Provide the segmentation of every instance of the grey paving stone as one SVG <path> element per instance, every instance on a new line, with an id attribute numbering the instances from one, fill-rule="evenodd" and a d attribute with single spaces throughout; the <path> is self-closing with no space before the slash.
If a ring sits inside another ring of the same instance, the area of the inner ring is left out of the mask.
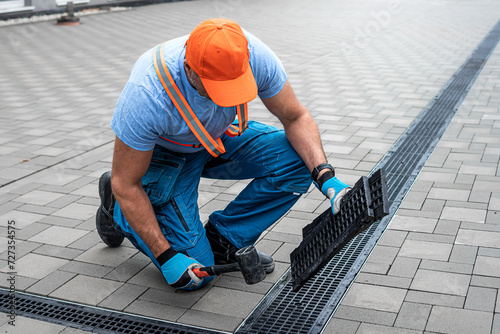
<path id="1" fill-rule="evenodd" d="M 49 215 L 53 213 L 56 209 L 44 206 L 34 205 L 29 204 L 25 204 L 17 208 L 20 211 L 30 212 L 32 213 L 45 215 Z"/>
<path id="2" fill-rule="evenodd" d="M 427 304 L 444 306 L 449 307 L 463 308 L 465 301 L 465 296 L 457 296 L 446 294 L 435 293 L 420 291 L 413 290 L 409 290 L 406 297 L 405 301 L 410 302 L 422 304 Z"/>
<path id="3" fill-rule="evenodd" d="M 320 200 L 310 199 L 302 197 L 299 200 L 293 207 L 295 211 L 314 212 L 317 208 L 324 201 Z"/>
<path id="4" fill-rule="evenodd" d="M 328 334 L 355 334 L 359 328 L 360 324 L 359 322 L 342 319 L 339 319 L 334 317 L 330 321 L 325 328 L 323 332 L 323 333 Z"/>
<path id="5" fill-rule="evenodd" d="M 383 275 L 387 275 L 391 266 L 388 264 L 373 263 L 369 262 L 371 263 L 366 263 L 363 265 L 362 272 Z"/>
<path id="6" fill-rule="evenodd" d="M 34 236 L 35 236 L 42 232 L 51 227 L 50 225 L 43 224 L 39 222 L 33 224 L 31 224 L 21 230 L 17 232 L 16 237 L 21 240 L 28 240 Z M 31 242 L 32 244 L 36 244 L 35 243 L 39 246 L 42 244 L 38 242 Z M 31 241 L 25 241 L 29 243 Z"/>
<path id="7" fill-rule="evenodd" d="M 496 277 L 484 276 L 472 275 L 471 284 L 471 285 L 476 286 L 500 289 L 500 278 Z"/>
<path id="8" fill-rule="evenodd" d="M 22 206 L 22 203 L 12 202 L 7 202 L 0 205 L 0 214 L 3 214 L 8 213 L 16 209 L 21 206 Z"/>
<path id="9" fill-rule="evenodd" d="M 82 222 L 76 226 L 79 229 L 96 232 L 96 221 L 95 217 L 92 217 Z"/>
<path id="10" fill-rule="evenodd" d="M 488 224 L 493 224 L 500 225 L 500 212 L 498 211 L 489 211 L 487 212 L 486 221 L 484 221 Z"/>
<path id="11" fill-rule="evenodd" d="M 342 304 L 338 308 L 335 313 L 336 318 L 359 322 L 364 323 L 371 323 L 389 326 L 393 325 L 397 315 L 396 313 L 375 310 L 373 309 L 353 307 Z"/>
<path id="12" fill-rule="evenodd" d="M 226 315 L 238 318 L 243 318 L 247 316 L 258 303 L 261 300 L 262 296 L 258 294 L 217 287 L 212 287 L 191 309 L 202 311 Z M 242 303 L 243 299 L 246 303 Z"/>
<path id="13" fill-rule="evenodd" d="M 125 310 L 125 312 L 130 313 L 141 315 L 146 317 L 159 319 L 171 321 L 177 321 L 186 311 L 186 309 L 171 306 L 165 307 L 165 305 L 155 303 L 138 299 L 131 303 Z"/>
<path id="14" fill-rule="evenodd" d="M 267 274 L 263 281 L 264 282 L 276 283 L 290 267 L 289 263 L 277 262 L 275 262 L 275 268 L 273 272 L 269 274 Z"/>
<path id="15" fill-rule="evenodd" d="M 452 221 L 439 219 L 438 222 L 434 231 L 434 233 L 447 235 L 456 236 L 460 227 L 460 222 L 456 221 Z"/>
<path id="16" fill-rule="evenodd" d="M 362 323 L 357 332 L 355 333 L 360 334 L 418 334 L 423 332 L 409 329 L 398 328 L 386 326 L 377 325 L 373 324 Z"/>
<path id="17" fill-rule="evenodd" d="M 264 281 L 254 284 L 250 285 L 246 283 L 243 277 L 239 273 L 236 275 L 222 275 L 218 281 L 213 285 L 216 286 L 240 291 L 244 291 L 259 294 L 263 296 L 273 287 L 273 283 Z"/>
<path id="18" fill-rule="evenodd" d="M 379 240 L 378 244 L 382 246 L 401 247 L 406 238 L 409 232 L 386 229 L 383 234 L 381 238 Z"/>
<path id="19" fill-rule="evenodd" d="M 480 246 L 485 247 L 500 248 L 500 233 L 496 233 L 466 229 L 460 229 L 457 235 L 456 242 L 458 244 L 473 246 Z"/>
<path id="20" fill-rule="evenodd" d="M 491 333 L 494 334 L 499 334 L 500 332 L 500 314 L 496 313 L 494 316 L 493 324 Z"/>
<path id="21" fill-rule="evenodd" d="M 467 292 L 469 283 L 471 279 L 469 275 L 441 272 L 419 269 L 416 274 L 411 286 L 411 289 L 423 291 L 465 296 Z"/>
<path id="22" fill-rule="evenodd" d="M 53 225 L 55 225 L 63 227 L 75 227 L 82 223 L 82 221 L 81 220 L 77 220 L 59 217 L 49 216 L 47 216 L 39 220 L 39 222 L 48 224 Z"/>
<path id="23" fill-rule="evenodd" d="M 474 269 L 474 274 L 477 275 L 489 276 L 498 277 L 500 276 L 500 258 L 489 257 L 483 256 L 478 256 L 476 260 L 476 263 Z"/>
<path id="24" fill-rule="evenodd" d="M 469 309 L 481 311 L 492 312 L 493 314 L 495 307 L 495 303 L 497 296 L 497 290 L 489 288 L 476 287 L 472 286 L 469 289 L 466 299 L 465 305 L 464 309 Z"/>
<path id="25" fill-rule="evenodd" d="M 413 278 L 420 264 L 421 260 L 414 258 L 408 258 L 397 256 L 390 268 L 389 275 L 393 276 L 402 277 Z"/>
<path id="26" fill-rule="evenodd" d="M 404 302 L 398 315 L 396 319 L 395 326 L 405 328 L 417 330 L 424 330 L 432 307 L 431 305 L 424 304 L 420 304 L 408 302 Z"/>
<path id="27" fill-rule="evenodd" d="M 67 246 L 70 246 L 68 247 L 84 250 L 84 251 L 89 249 L 97 244 L 102 242 L 98 234 L 97 230 L 88 233 L 82 237 Z M 121 245 L 123 246 L 126 244 L 125 242 Z"/>
<path id="28" fill-rule="evenodd" d="M 146 291 L 147 287 L 130 284 L 125 283 L 114 292 L 101 302 L 97 305 L 100 307 L 107 308 L 115 310 L 123 310 Z"/>
<path id="29" fill-rule="evenodd" d="M 405 209 L 420 210 L 422 207 L 427 197 L 427 192 L 410 191 L 405 197 L 403 202 L 401 203 L 400 208 Z"/>
<path id="30" fill-rule="evenodd" d="M 421 232 L 432 233 L 436 227 L 438 220 L 433 218 L 428 218 L 408 217 L 404 216 L 396 215 L 391 221 L 388 227 L 390 229 L 408 231 L 416 231 Z"/>
<path id="31" fill-rule="evenodd" d="M 436 306 L 432 309 L 426 329 L 427 330 L 445 333 L 470 333 L 485 334 L 490 333 L 493 317 L 491 313 L 453 308 L 439 306 Z"/>
<path id="32" fill-rule="evenodd" d="M 111 267 L 87 263 L 76 261 L 70 261 L 60 268 L 61 271 L 65 271 L 89 276 L 102 278 L 114 269 Z"/>
<path id="33" fill-rule="evenodd" d="M 163 276 L 153 263 L 149 263 L 146 267 L 128 281 L 130 283 L 138 285 L 142 285 L 153 288 L 160 289 L 172 289 L 168 284 Z"/>
<path id="34" fill-rule="evenodd" d="M 117 267 L 138 252 L 136 249 L 132 249 L 127 247 L 119 247 L 113 248 L 109 247 L 102 243 L 99 243 L 93 247 L 83 253 L 74 259 L 77 261 L 86 262 L 95 264 L 99 264 L 112 267 Z"/>
<path id="35" fill-rule="evenodd" d="M 15 221 L 15 225 L 16 229 L 22 229 L 38 221 L 44 217 L 43 215 L 19 211 L 14 210 L 0 216 L 0 226 L 7 226 L 8 221 Z"/>
<path id="36" fill-rule="evenodd" d="M 298 247 L 298 244 L 293 244 L 284 242 L 281 246 L 273 255 L 273 259 L 277 262 L 280 261 L 278 262 L 290 263 L 290 255 L 293 250 L 297 247 Z"/>
<path id="37" fill-rule="evenodd" d="M 462 189 L 457 189 L 441 188 L 433 187 L 429 193 L 429 198 L 444 200 L 458 201 L 462 201 L 464 202 L 468 200 L 470 194 L 470 190 Z"/>
<path id="38" fill-rule="evenodd" d="M 238 327 L 240 325 L 241 319 L 239 318 L 221 314 L 217 314 L 190 309 L 189 308 L 178 320 L 179 322 L 185 324 L 194 326 L 198 326 L 203 323 L 204 327 L 216 330 L 229 332 L 231 333 L 235 331 Z"/>
<path id="39" fill-rule="evenodd" d="M 17 276 L 16 279 L 16 289 L 20 291 L 23 291 L 27 289 L 38 281 L 39 280 L 34 278 L 23 276 Z"/>
<path id="40" fill-rule="evenodd" d="M 303 219 L 299 219 L 293 218 L 285 217 L 279 221 L 277 225 L 275 225 L 272 229 L 273 232 L 281 233 L 294 234 L 302 236 L 302 229 L 311 222 L 309 221 L 304 221 Z"/>
<path id="41" fill-rule="evenodd" d="M 69 228 L 57 226 L 53 226 L 34 236 L 29 239 L 31 241 L 59 246 L 67 246 L 73 242 L 79 239 L 88 233 L 88 231 L 78 230 L 73 228 Z"/>
<path id="42" fill-rule="evenodd" d="M 491 248 L 481 247 L 478 251 L 478 256 L 494 257 L 499 258 L 500 258 L 500 249 Z"/>
<path id="43" fill-rule="evenodd" d="M 214 283 L 209 283 L 209 285 L 197 290 L 187 292 L 171 288 L 167 289 L 162 289 L 148 288 L 146 292 L 140 296 L 140 299 L 147 301 L 156 303 L 161 304 L 165 307 L 172 306 L 185 309 L 189 309 L 202 297 L 209 291 L 209 287 Z M 218 277 L 213 280 L 218 282 Z"/>
<path id="44" fill-rule="evenodd" d="M 37 254 L 49 256 L 59 258 L 70 260 L 74 259 L 76 257 L 82 253 L 82 251 L 80 250 L 64 247 L 49 245 L 43 245 L 32 251 Z"/>
<path id="45" fill-rule="evenodd" d="M 16 260 L 15 268 L 17 275 L 31 278 L 36 279 L 41 279 L 45 277 L 51 273 L 64 265 L 69 261 L 61 259 L 30 253 Z M 7 266 L 1 270 L 7 272 L 12 271 Z"/>
<path id="46" fill-rule="evenodd" d="M 47 204 L 47 206 L 61 209 L 74 202 L 80 198 L 82 196 L 80 196 L 65 194 L 64 196 Z M 50 187 L 45 186 L 40 188 L 40 190 L 43 190 L 51 192 L 53 191 L 51 187 Z M 53 192 L 59 192 L 64 193 L 57 189 L 58 190 Z M 77 217 L 76 219 L 82 219 L 81 217 Z"/>
<path id="47" fill-rule="evenodd" d="M 139 258 L 135 256 L 133 256 L 122 263 L 105 276 L 104 278 L 121 282 L 125 282 L 134 276 L 148 265 L 151 261 L 144 256 L 143 258 Z"/>
<path id="48" fill-rule="evenodd" d="M 75 277 L 60 287 L 50 294 L 51 297 L 92 305 L 97 305 L 123 285 L 122 283 L 112 281 L 79 274 Z"/>
<path id="49" fill-rule="evenodd" d="M 394 247 L 390 247 L 379 245 L 377 245 L 370 255 L 367 261 L 373 263 L 393 264 L 392 263 L 396 257 L 399 250 L 398 248 Z"/>
<path id="50" fill-rule="evenodd" d="M 76 276 L 76 274 L 62 271 L 54 271 L 28 288 L 27 291 L 31 293 L 43 295 L 48 295 L 59 287 L 67 282 L 71 279 Z"/>
<path id="51" fill-rule="evenodd" d="M 461 229 L 467 230 L 470 229 L 477 231 L 498 232 L 500 232 L 500 224 L 481 224 L 466 222 L 461 222 Z"/>
<path id="52" fill-rule="evenodd" d="M 371 284 L 379 286 L 384 286 L 398 288 L 408 289 L 411 283 L 411 279 L 410 278 L 390 276 L 386 275 L 380 275 L 362 272 L 357 275 L 356 282 L 358 283 L 367 284 Z"/>
<path id="53" fill-rule="evenodd" d="M 64 196 L 64 194 L 45 191 L 37 190 L 33 190 L 13 200 L 18 202 L 27 203 L 37 205 L 45 205 L 58 199 Z"/>
<path id="54" fill-rule="evenodd" d="M 54 216 L 56 216 L 73 219 L 78 219 L 85 220 L 95 216 L 96 208 L 95 206 L 80 204 L 76 203 L 72 203 L 53 213 Z"/>
<path id="55" fill-rule="evenodd" d="M 10 325 L 7 323 L 0 326 L 0 333 L 17 334 L 35 333 L 44 334 L 52 334 L 59 333 L 64 330 L 64 326 L 43 321 L 17 316 L 15 322 L 14 321 L 15 326 Z"/>
<path id="56" fill-rule="evenodd" d="M 422 260 L 419 268 L 422 269 L 432 270 L 436 271 L 456 273 L 463 274 L 467 274 L 471 275 L 473 270 L 473 265 L 471 264 L 453 263 L 444 261 L 426 260 Z"/>
<path id="57" fill-rule="evenodd" d="M 287 242 L 291 243 L 296 244 L 298 245 L 302 240 L 302 236 L 290 234 L 279 233 L 271 231 L 270 231 L 265 236 L 266 240 L 272 240 L 282 242 Z"/>
<path id="58" fill-rule="evenodd" d="M 453 235 L 436 234 L 434 233 L 431 234 L 427 233 L 414 232 L 410 232 L 408 235 L 407 240 L 414 240 L 434 243 L 443 244 L 447 244 L 452 245 L 455 240 L 455 236 Z"/>
<path id="59" fill-rule="evenodd" d="M 444 261 L 448 260 L 452 248 L 452 244 L 447 244 L 407 239 L 404 243 L 399 253 L 399 256 L 415 258 L 427 259 L 431 259 Z"/>
<path id="60" fill-rule="evenodd" d="M 389 287 L 385 287 L 366 284 L 354 283 L 343 300 L 343 305 L 364 308 L 368 308 L 381 311 L 392 312 L 398 313 L 406 294 L 406 290 Z"/>
<path id="61" fill-rule="evenodd" d="M 59 333 L 60 334 L 86 334 L 89 332 L 78 329 L 69 327 L 66 327 L 64 330 Z"/>
<path id="62" fill-rule="evenodd" d="M 488 203 L 490 198 L 491 192 L 485 191 L 472 191 L 469 197 L 469 201 L 472 202 Z"/>

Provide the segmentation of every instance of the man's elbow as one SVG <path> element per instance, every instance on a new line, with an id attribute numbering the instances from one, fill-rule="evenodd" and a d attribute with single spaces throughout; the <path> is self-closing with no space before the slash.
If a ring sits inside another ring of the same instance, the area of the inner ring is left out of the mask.
<path id="1" fill-rule="evenodd" d="M 129 180 L 113 173 L 111 175 L 111 185 L 112 191 L 116 199 L 125 198 L 131 195 L 137 187 L 142 187 L 141 181 L 135 182 Z"/>

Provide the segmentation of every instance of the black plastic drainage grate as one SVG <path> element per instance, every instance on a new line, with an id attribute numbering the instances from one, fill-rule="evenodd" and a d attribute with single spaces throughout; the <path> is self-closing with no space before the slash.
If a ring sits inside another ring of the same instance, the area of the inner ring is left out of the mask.
<path id="1" fill-rule="evenodd" d="M 0 312 L 9 313 L 12 311 L 17 315 L 57 324 L 95 333 L 152 334 L 214 334 L 222 332 L 205 329 L 164 321 L 111 311 L 103 309 L 90 307 L 19 292 L 14 292 L 3 289 L 0 289 Z"/>
<path id="2" fill-rule="evenodd" d="M 389 215 L 374 224 L 351 241 L 314 276 L 305 283 L 299 291 L 293 293 L 290 270 L 287 272 L 240 327 L 236 333 L 320 333 L 334 312 L 347 290 L 390 221 L 446 129 L 458 108 L 500 39 L 500 20 L 481 42 L 478 47 L 447 83 L 433 101 L 426 107 L 392 148 L 373 170 L 384 169 L 387 173 L 388 197 L 390 204 Z"/>

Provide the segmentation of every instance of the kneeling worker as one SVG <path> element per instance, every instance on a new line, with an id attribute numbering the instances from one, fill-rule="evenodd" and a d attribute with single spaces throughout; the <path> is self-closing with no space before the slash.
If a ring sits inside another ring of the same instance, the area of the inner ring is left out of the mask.
<path id="1" fill-rule="evenodd" d="M 296 98 L 280 61 L 265 44 L 231 20 L 212 19 L 202 22 L 190 35 L 168 41 L 144 53 L 134 65 L 129 79 L 117 103 L 111 125 L 116 135 L 112 169 L 101 176 L 99 184 L 101 203 L 96 216 L 97 229 L 102 240 L 110 247 L 119 247 L 125 236 L 157 266 L 172 287 L 187 290 L 197 289 L 214 277 L 197 278 L 191 270 L 196 267 L 235 262 L 235 252 L 242 247 L 254 244 L 263 231 L 285 214 L 308 189 L 312 180 L 330 200 L 335 213 L 341 197 L 350 188 L 335 177 L 333 167 L 327 163 L 317 126 L 309 112 Z M 205 227 L 200 220 L 198 204 L 198 187 L 201 177 L 233 180 L 253 179 L 239 195 L 223 210 L 212 212 Z M 247 103 L 258 95 L 271 113 L 282 122 L 284 130 L 247 120 Z M 258 253 L 267 274 L 274 270 L 274 261 L 269 255 Z"/>

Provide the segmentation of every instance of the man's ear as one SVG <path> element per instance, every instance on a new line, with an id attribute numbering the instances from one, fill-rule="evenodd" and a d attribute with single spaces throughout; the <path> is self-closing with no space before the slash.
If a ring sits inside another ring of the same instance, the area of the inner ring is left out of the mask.
<path id="1" fill-rule="evenodd" d="M 184 63 L 185 70 L 186 72 L 191 71 L 192 71 L 191 67 L 189 65 L 187 60 L 185 58 L 183 63 Z"/>

